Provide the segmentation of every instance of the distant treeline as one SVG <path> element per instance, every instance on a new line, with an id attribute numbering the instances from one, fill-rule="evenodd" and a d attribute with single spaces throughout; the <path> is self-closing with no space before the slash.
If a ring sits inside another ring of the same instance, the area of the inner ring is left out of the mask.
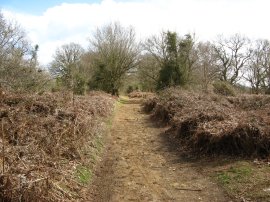
<path id="1" fill-rule="evenodd" d="M 39 92 L 50 89 L 58 91 L 63 89 L 70 90 L 77 94 L 81 94 L 90 89 L 102 90 L 112 94 L 118 94 L 119 90 L 125 88 L 131 89 L 135 88 L 146 91 L 154 91 L 173 86 L 197 86 L 206 92 L 213 83 L 222 83 L 233 86 L 245 85 L 254 93 L 268 93 L 270 88 L 270 40 L 260 39 L 253 41 L 239 34 L 228 37 L 218 37 L 215 41 L 209 42 L 195 41 L 195 34 L 187 34 L 183 36 L 171 31 L 158 33 L 141 42 L 136 41 L 135 29 L 128 27 L 123 27 L 118 23 L 114 23 L 98 28 L 89 41 L 88 50 L 83 49 L 81 45 L 73 43 L 66 44 L 58 48 L 55 53 L 52 61 L 48 66 L 47 71 L 40 67 L 38 60 L 38 44 L 32 48 L 23 30 L 16 24 L 10 22 L 0 13 L 0 82 L 1 88 L 8 88 L 12 90 Z"/>

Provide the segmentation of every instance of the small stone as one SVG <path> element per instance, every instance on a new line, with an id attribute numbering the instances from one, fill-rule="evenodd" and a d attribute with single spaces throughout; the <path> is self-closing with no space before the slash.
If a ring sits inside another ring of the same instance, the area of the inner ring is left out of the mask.
<path id="1" fill-rule="evenodd" d="M 263 191 L 268 192 L 270 192 L 270 188 L 267 188 L 263 189 Z"/>
<path id="2" fill-rule="evenodd" d="M 174 183 L 171 185 L 175 188 L 178 188 L 179 187 L 179 183 Z"/>

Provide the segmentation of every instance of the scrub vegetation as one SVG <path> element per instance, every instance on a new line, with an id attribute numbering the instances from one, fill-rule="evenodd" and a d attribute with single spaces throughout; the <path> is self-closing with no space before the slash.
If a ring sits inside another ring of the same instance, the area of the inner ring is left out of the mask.
<path id="1" fill-rule="evenodd" d="M 26 32 L 17 24 L 4 18 L 0 11 L 0 147 L 0 201 L 100 201 L 119 201 L 124 200 L 151 201 L 270 201 L 269 167 L 270 149 L 270 43 L 268 39 L 252 40 L 237 33 L 230 36 L 219 36 L 213 41 L 198 41 L 194 33 L 181 34 L 167 30 L 151 36 L 139 42 L 133 27 L 123 27 L 120 23 L 111 23 L 98 28 L 90 36 L 87 44 L 82 45 L 71 42 L 58 47 L 49 65 L 45 67 L 39 64 L 38 57 L 39 45 L 33 45 L 27 38 Z"/>

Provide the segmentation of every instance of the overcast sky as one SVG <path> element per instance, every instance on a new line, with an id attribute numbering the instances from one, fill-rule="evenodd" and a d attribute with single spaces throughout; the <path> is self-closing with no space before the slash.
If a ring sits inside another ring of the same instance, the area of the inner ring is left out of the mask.
<path id="1" fill-rule="evenodd" d="M 181 35 L 191 32 L 196 34 L 198 40 L 213 40 L 218 34 L 222 34 L 226 36 L 236 33 L 240 33 L 253 39 L 258 38 L 263 38 L 270 39 L 270 28 L 269 24 L 270 14 L 269 10 L 270 4 L 270 0 L 104 0 L 100 1 L 96 0 L 0 0 L 0 5 L 6 18 L 11 19 L 15 19 L 26 31 L 31 42 L 40 46 L 39 59 L 42 65 L 48 64 L 51 60 L 56 48 L 66 43 L 72 42 L 79 43 L 86 48 L 88 45 L 88 39 L 98 27 L 111 22 L 118 21 L 125 26 L 132 25 L 135 29 L 139 40 L 158 33 L 163 30 L 177 31 Z"/>

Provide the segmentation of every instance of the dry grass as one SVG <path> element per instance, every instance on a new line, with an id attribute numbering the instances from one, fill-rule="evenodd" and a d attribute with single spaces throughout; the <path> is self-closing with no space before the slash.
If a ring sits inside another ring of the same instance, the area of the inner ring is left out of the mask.
<path id="1" fill-rule="evenodd" d="M 150 98 L 154 96 L 154 93 L 148 92 L 134 91 L 128 94 L 129 99 L 130 98 Z"/>
<path id="2" fill-rule="evenodd" d="M 169 128 L 164 135 L 171 145 L 186 159 L 192 160 L 200 173 L 213 177 L 235 201 L 270 201 L 269 164 L 270 166 L 270 96 L 260 95 L 244 95 L 232 97 L 228 97 L 211 94 L 201 94 L 173 88 L 162 92 L 157 96 L 147 100 L 144 104 L 145 111 L 152 113 L 153 120 L 168 124 Z"/>
<path id="3" fill-rule="evenodd" d="M 1 158 L 0 194 L 3 201 L 66 201 L 83 200 L 84 196 L 83 192 L 85 184 L 80 181 L 84 174 L 90 172 L 93 165 L 93 161 L 89 156 L 98 148 L 96 141 L 102 133 L 104 128 L 104 118 L 108 117 L 112 111 L 115 100 L 111 97 L 103 93 L 97 92 L 93 92 L 86 96 L 75 97 L 74 105 L 70 94 L 45 94 L 41 96 L 37 95 L 14 94 L 10 93 L 2 94 L 0 100 L 0 119 L 2 123 L 1 140 L 2 149 Z M 84 173 L 80 173 L 80 168 L 84 168 Z"/>
<path id="4" fill-rule="evenodd" d="M 177 140 L 178 140 L 182 148 L 197 153 L 198 155 L 207 154 L 225 154 L 241 156 L 257 156 L 267 158 L 270 153 L 270 96 L 256 96 L 224 97 L 215 95 L 194 93 L 176 89 L 170 89 L 161 93 L 159 96 L 146 101 L 144 107 L 147 112 L 152 111 L 152 116 L 157 120 L 170 124 L 172 127 L 167 133 Z"/>

